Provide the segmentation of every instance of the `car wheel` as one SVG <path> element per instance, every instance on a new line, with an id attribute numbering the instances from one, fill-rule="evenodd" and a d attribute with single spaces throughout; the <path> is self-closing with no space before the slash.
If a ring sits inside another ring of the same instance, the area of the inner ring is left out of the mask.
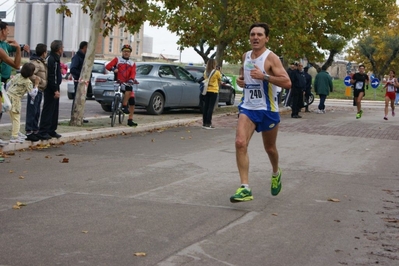
<path id="1" fill-rule="evenodd" d="M 112 106 L 111 105 L 101 104 L 102 109 L 107 112 L 111 112 L 112 110 Z"/>
<path id="2" fill-rule="evenodd" d="M 159 115 L 163 113 L 164 106 L 165 102 L 164 98 L 162 94 L 158 92 L 155 92 L 151 97 L 149 104 L 147 107 L 147 112 L 153 115 Z"/>
<path id="3" fill-rule="evenodd" d="M 69 100 L 73 99 L 73 95 L 74 97 L 73 93 L 67 93 L 68 99 L 71 99 Z"/>
<path id="4" fill-rule="evenodd" d="M 226 105 L 234 105 L 235 99 L 235 94 L 233 91 L 230 96 L 229 102 L 228 100 L 226 103 Z"/>

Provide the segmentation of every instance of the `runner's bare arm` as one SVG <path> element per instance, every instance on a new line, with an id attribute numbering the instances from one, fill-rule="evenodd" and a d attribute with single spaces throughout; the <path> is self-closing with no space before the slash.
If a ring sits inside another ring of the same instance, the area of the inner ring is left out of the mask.
<path id="1" fill-rule="evenodd" d="M 270 75 L 269 80 L 269 82 L 277 86 L 284 88 L 291 88 L 291 81 L 279 58 L 276 54 L 272 53 L 270 53 L 270 54 L 265 62 L 265 68 L 266 72 Z"/>

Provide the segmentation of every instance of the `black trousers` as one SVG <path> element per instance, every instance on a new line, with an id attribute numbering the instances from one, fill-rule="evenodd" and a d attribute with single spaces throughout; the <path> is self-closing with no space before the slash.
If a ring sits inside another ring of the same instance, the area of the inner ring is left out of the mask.
<path id="1" fill-rule="evenodd" d="M 303 92 L 300 90 L 292 90 L 292 111 L 291 116 L 298 115 L 299 111 L 303 106 Z"/>
<path id="2" fill-rule="evenodd" d="M 45 89 L 43 95 L 44 93 L 44 100 L 40 123 L 39 135 L 50 134 L 54 134 L 57 129 L 58 124 L 59 112 L 59 98 L 57 99 L 54 98 L 54 92 L 48 89 Z"/>
<path id="3" fill-rule="evenodd" d="M 213 112 L 216 102 L 217 99 L 218 93 L 207 92 L 205 96 L 204 94 L 203 100 L 204 99 L 203 121 L 203 125 L 206 126 L 211 126 L 212 124 L 212 116 Z"/>

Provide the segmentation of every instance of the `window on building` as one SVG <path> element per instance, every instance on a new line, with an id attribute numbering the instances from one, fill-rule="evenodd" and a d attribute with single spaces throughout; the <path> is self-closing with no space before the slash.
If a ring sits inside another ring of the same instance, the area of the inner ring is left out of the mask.
<path id="1" fill-rule="evenodd" d="M 140 43 L 138 40 L 136 43 L 136 55 L 139 55 L 139 49 Z"/>
<path id="2" fill-rule="evenodd" d="M 113 38 L 110 38 L 109 41 L 109 46 L 108 51 L 112 53 L 113 51 Z"/>
<path id="3" fill-rule="evenodd" d="M 124 41 L 122 37 L 120 40 L 120 50 L 121 50 L 124 44 Z"/>

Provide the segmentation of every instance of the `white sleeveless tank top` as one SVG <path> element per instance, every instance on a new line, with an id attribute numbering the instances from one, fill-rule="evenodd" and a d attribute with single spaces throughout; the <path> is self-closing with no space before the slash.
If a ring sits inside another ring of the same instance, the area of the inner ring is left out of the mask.
<path id="1" fill-rule="evenodd" d="M 265 74 L 264 66 L 266 58 L 267 58 L 271 51 L 268 48 L 262 55 L 255 59 L 251 59 L 252 51 L 247 52 L 245 56 L 244 67 L 244 80 L 246 85 L 243 91 L 243 97 L 239 106 L 246 109 L 251 110 L 263 110 L 275 112 L 279 112 L 278 108 L 277 93 L 279 87 L 272 84 L 267 81 L 263 80 L 253 79 L 250 75 L 250 71 L 254 69 L 254 65 L 258 66 L 259 69 Z"/>

